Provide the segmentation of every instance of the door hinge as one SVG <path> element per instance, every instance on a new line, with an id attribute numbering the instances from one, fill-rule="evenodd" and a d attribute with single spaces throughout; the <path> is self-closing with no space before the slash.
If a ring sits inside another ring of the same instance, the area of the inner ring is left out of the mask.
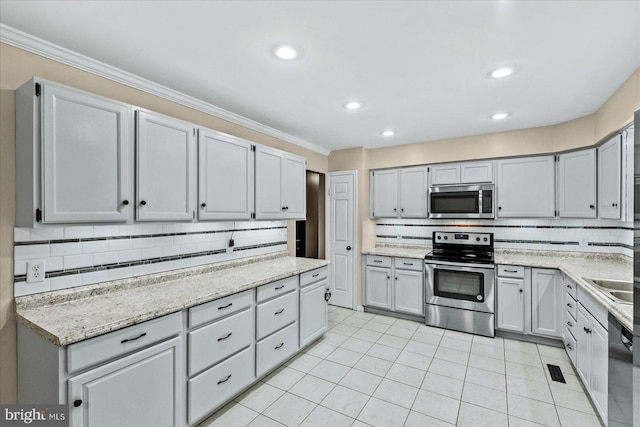
<path id="1" fill-rule="evenodd" d="M 41 92 L 41 84 L 39 83 L 35 83 L 35 94 L 36 96 L 40 96 Z"/>
<path id="2" fill-rule="evenodd" d="M 375 171 L 372 171 L 372 176 L 375 176 Z"/>
<path id="3" fill-rule="evenodd" d="M 430 172 L 430 168 L 428 166 L 427 170 L 428 174 Z"/>
<path id="4" fill-rule="evenodd" d="M 36 222 L 41 222 L 42 218 L 42 212 L 40 208 L 36 209 L 35 216 Z"/>

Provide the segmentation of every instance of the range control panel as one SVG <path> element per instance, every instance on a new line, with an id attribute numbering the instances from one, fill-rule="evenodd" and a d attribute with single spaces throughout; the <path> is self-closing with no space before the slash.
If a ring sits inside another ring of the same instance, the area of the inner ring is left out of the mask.
<path id="1" fill-rule="evenodd" d="M 493 233 L 470 233 L 448 232 L 433 232 L 433 242 L 434 246 L 455 245 L 464 245 L 493 246 Z"/>

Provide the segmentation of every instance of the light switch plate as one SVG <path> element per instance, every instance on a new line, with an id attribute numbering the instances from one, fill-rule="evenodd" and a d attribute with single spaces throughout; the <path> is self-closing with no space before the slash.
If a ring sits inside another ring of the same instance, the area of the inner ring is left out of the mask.
<path id="1" fill-rule="evenodd" d="M 35 260 L 33 261 L 27 261 L 27 272 L 26 283 L 35 283 L 44 281 L 45 277 L 45 260 Z"/>

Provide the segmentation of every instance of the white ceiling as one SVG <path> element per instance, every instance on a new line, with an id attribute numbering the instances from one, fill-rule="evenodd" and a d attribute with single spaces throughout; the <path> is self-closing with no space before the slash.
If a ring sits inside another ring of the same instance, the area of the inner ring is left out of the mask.
<path id="1" fill-rule="evenodd" d="M 376 147 L 419 142 L 555 124 L 595 112 L 640 65 L 640 1 L 178 1 L 1 1 L 0 22 L 12 27 L 331 150 L 359 146 Z M 303 47 L 304 57 L 292 62 L 282 62 L 270 55 L 273 45 L 285 41 Z M 486 73 L 501 65 L 517 66 L 516 74 L 501 80 L 489 80 Z M 361 111 L 346 111 L 342 104 L 356 98 L 366 105 Z M 508 110 L 512 117 L 500 122 L 489 119 L 491 113 Z M 395 128 L 397 135 L 390 138 L 379 135 L 384 128 Z"/>

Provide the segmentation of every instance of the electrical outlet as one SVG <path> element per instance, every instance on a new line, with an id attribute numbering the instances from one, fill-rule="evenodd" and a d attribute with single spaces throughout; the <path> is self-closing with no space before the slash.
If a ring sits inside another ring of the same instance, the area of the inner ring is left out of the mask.
<path id="1" fill-rule="evenodd" d="M 45 260 L 37 260 L 35 261 L 31 261 L 27 262 L 27 274 L 26 283 L 33 283 L 40 282 L 44 281 L 45 275 Z"/>

